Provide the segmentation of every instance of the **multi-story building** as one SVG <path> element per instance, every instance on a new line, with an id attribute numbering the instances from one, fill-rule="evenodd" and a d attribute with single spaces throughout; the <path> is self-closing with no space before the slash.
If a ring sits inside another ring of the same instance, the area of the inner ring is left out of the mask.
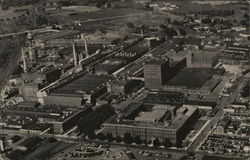
<path id="1" fill-rule="evenodd" d="M 187 67 L 190 68 L 212 68 L 217 64 L 219 60 L 218 55 L 216 52 L 217 51 L 213 51 L 197 50 L 199 51 L 195 51 L 189 54 L 187 58 Z"/>
<path id="2" fill-rule="evenodd" d="M 109 93 L 110 93 L 125 95 L 129 94 L 133 89 L 141 83 L 141 81 L 137 80 L 113 80 L 115 81 L 111 81 L 107 82 L 107 89 Z"/>
<path id="3" fill-rule="evenodd" d="M 27 81 L 23 83 L 19 88 L 19 94 L 22 95 L 23 99 L 27 101 L 36 101 L 38 100 L 37 95 L 37 93 L 41 87 L 42 86 L 38 84 L 33 82 L 27 82 Z"/>
<path id="4" fill-rule="evenodd" d="M 169 66 L 169 62 L 163 59 L 155 60 L 155 59 L 145 63 L 144 66 L 144 73 L 145 83 L 145 87 L 151 89 L 157 89 L 161 87 L 166 81 L 167 77 L 167 70 Z"/>
<path id="5" fill-rule="evenodd" d="M 62 80 L 54 85 L 52 85 L 40 90 L 37 94 L 39 102 L 44 105 L 53 105 L 51 104 L 59 105 L 76 106 L 74 107 L 80 106 L 84 104 L 94 104 L 97 98 L 106 92 L 107 92 L 107 88 L 106 83 L 108 81 L 108 77 L 106 76 L 98 76 L 78 75 L 80 76 L 74 75 L 72 75 Z"/>
<path id="6" fill-rule="evenodd" d="M 174 117 L 171 113 L 168 108 L 168 104 L 166 107 L 161 106 L 153 107 L 146 106 L 141 103 L 136 102 L 132 102 L 127 106 L 122 109 L 121 112 L 113 116 L 106 121 L 103 125 L 103 131 L 105 134 L 109 133 L 116 137 L 118 136 L 123 137 L 128 133 L 133 137 L 138 136 L 143 140 L 145 140 L 148 142 L 158 138 L 160 142 L 164 142 L 168 139 L 175 144 L 180 142 L 187 136 L 183 133 L 187 133 L 190 128 L 196 121 L 199 115 L 197 107 L 191 107 L 189 106 L 185 107 L 181 107 L 175 111 Z M 146 108 L 149 107 L 150 109 L 145 111 Z"/>
<path id="7" fill-rule="evenodd" d="M 80 118 L 81 117 L 85 115 L 90 112 L 91 109 L 89 107 L 85 107 L 87 108 L 76 110 L 78 111 L 70 111 L 64 112 L 64 113 L 60 118 L 53 122 L 52 121 L 53 126 L 55 135 L 56 134 L 62 134 L 66 132 L 66 131 L 70 129 L 77 124 Z"/>

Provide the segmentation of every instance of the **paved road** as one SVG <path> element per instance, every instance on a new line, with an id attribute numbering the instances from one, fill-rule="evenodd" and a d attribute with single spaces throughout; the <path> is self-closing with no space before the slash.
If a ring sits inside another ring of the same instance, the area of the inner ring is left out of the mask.
<path id="1" fill-rule="evenodd" d="M 138 13 L 136 14 L 132 14 L 121 16 L 107 17 L 105 18 L 91 19 L 84 21 L 80 21 L 78 22 L 85 23 L 97 22 L 109 20 L 119 19 L 131 17 L 139 16 L 144 15 L 149 13 Z"/>

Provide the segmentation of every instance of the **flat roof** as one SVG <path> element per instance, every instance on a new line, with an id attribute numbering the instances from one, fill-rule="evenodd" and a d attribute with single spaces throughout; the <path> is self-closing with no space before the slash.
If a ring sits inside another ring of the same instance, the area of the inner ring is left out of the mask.
<path id="1" fill-rule="evenodd" d="M 146 61 L 145 64 L 148 65 L 161 65 L 167 62 L 165 59 L 151 59 L 150 61 Z"/>
<path id="2" fill-rule="evenodd" d="M 98 73 L 99 70 L 99 72 L 101 71 L 112 72 L 112 71 L 117 69 L 117 67 L 118 67 L 124 63 L 126 61 L 119 59 L 108 59 L 101 63 L 96 65 L 95 68 Z"/>
<path id="3" fill-rule="evenodd" d="M 159 55 L 157 56 L 162 55 L 166 54 L 166 51 L 173 49 L 177 46 L 175 45 L 177 45 L 182 41 L 179 39 L 170 39 L 172 40 L 168 40 L 160 45 L 156 48 L 150 51 L 150 53 L 154 56 Z"/>
<path id="4" fill-rule="evenodd" d="M 208 80 L 212 78 L 212 73 L 208 73 L 206 70 L 198 69 L 185 69 L 180 72 L 165 85 L 170 86 L 182 86 L 186 87 L 190 89 L 200 89 Z"/>
<path id="5" fill-rule="evenodd" d="M 131 103 L 123 108 L 122 109 L 120 112 L 121 113 L 126 117 L 127 116 L 133 112 L 137 109 L 142 106 L 142 103 L 138 102 L 131 102 Z"/>
<path id="6" fill-rule="evenodd" d="M 58 88 L 53 91 L 52 90 L 52 95 L 53 93 L 58 94 L 58 93 L 62 94 L 71 94 L 82 95 L 83 93 L 87 93 L 87 94 L 98 89 L 98 88 L 103 87 L 108 80 L 108 77 L 106 76 L 93 76 L 85 75 L 81 77 L 66 84 L 61 87 Z"/>
<path id="7" fill-rule="evenodd" d="M 187 112 L 183 113 L 183 114 L 181 113 L 177 114 L 168 124 L 164 122 L 160 122 L 144 121 L 138 121 L 134 120 L 124 119 L 118 121 L 118 114 L 115 115 L 107 121 L 104 124 L 124 125 L 135 126 L 142 127 L 146 127 L 170 130 L 177 130 L 181 127 L 183 126 L 183 125 L 197 109 L 197 107 L 195 106 L 185 106 L 187 107 L 182 107 L 187 109 Z"/>
<path id="8" fill-rule="evenodd" d="M 159 109 L 158 110 L 154 110 L 150 112 L 140 112 L 139 116 L 134 118 L 136 119 L 134 120 L 139 121 L 159 121 L 162 117 L 166 115 L 167 111 L 165 110 L 166 111 Z"/>
<path id="9" fill-rule="evenodd" d="M 176 105 L 181 102 L 183 98 L 183 94 L 178 92 L 150 92 L 152 93 L 148 93 L 144 99 L 144 103 L 154 104 L 157 105 L 168 104 L 172 104 Z"/>
<path id="10" fill-rule="evenodd" d="M 194 58 L 212 58 L 216 56 L 217 54 L 218 56 L 219 51 L 213 50 L 198 50 L 198 51 L 194 53 Z"/>

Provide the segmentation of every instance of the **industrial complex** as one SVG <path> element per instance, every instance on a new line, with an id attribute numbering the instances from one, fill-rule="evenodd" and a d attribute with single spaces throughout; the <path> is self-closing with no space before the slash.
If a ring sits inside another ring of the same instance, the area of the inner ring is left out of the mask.
<path id="1" fill-rule="evenodd" d="M 33 1 L 23 0 L 22 3 L 9 0 L 0 1 L 0 141 L 0 159 L 21 160 L 49 159 L 54 160 L 78 160 L 82 159 L 119 160 L 190 160 L 228 159 L 241 160 L 249 160 L 250 154 L 250 123 L 249 68 L 250 64 L 249 13 L 249 2 L 243 0 L 226 2 L 218 1 L 202 1 L 194 0 L 190 1 L 130 0 L 105 0 L 101 1 L 59 0 Z"/>

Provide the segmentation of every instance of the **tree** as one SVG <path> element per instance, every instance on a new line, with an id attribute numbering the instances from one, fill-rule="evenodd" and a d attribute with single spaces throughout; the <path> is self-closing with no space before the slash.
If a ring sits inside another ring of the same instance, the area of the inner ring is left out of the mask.
<path id="1" fill-rule="evenodd" d="M 162 144 L 160 143 L 158 138 L 155 138 L 153 141 L 153 146 L 158 147 Z"/>
<path id="2" fill-rule="evenodd" d="M 249 24 L 248 20 L 242 20 L 241 19 L 240 24 L 247 27 Z"/>
<path id="3" fill-rule="evenodd" d="M 124 142 L 128 144 L 131 144 L 133 141 L 133 139 L 130 133 L 125 133 L 123 139 Z"/>
<path id="4" fill-rule="evenodd" d="M 110 142 L 112 142 L 114 139 L 111 133 L 107 133 L 106 135 L 106 139 Z"/>
<path id="5" fill-rule="evenodd" d="M 250 93 L 250 88 L 249 84 L 244 87 L 243 88 L 242 92 L 241 93 L 243 97 L 248 97 Z"/>
<path id="6" fill-rule="evenodd" d="M 146 139 L 145 140 L 144 139 L 142 143 L 146 146 L 148 145 L 148 143 Z"/>
<path id="7" fill-rule="evenodd" d="M 96 3 L 96 7 L 100 8 L 104 6 L 107 2 L 107 0 L 98 0 Z"/>
<path id="8" fill-rule="evenodd" d="M 243 17 L 247 19 L 249 19 L 249 16 L 246 12 Z"/>
<path id="9" fill-rule="evenodd" d="M 173 145 L 169 138 L 166 138 L 163 144 L 166 148 L 170 147 L 174 146 Z"/>
<path id="10" fill-rule="evenodd" d="M 206 24 L 208 24 L 212 22 L 213 21 L 209 18 L 204 18 L 206 19 L 202 19 L 201 22 L 201 23 Z"/>
<path id="11" fill-rule="evenodd" d="M 178 141 L 175 143 L 175 147 L 180 148 L 182 147 L 182 141 Z"/>
<path id="12" fill-rule="evenodd" d="M 165 25 L 166 24 L 163 24 L 159 25 L 159 31 L 163 34 L 167 35 L 169 38 L 173 38 L 172 37 L 177 35 L 177 31 L 173 28 L 171 28 Z"/>
<path id="13" fill-rule="evenodd" d="M 115 141 L 119 143 L 122 142 L 122 138 L 120 136 L 116 136 L 118 137 L 115 137 Z"/>
<path id="14" fill-rule="evenodd" d="M 186 36 L 186 31 L 182 28 L 180 28 L 179 31 L 182 36 Z"/>
<path id="15" fill-rule="evenodd" d="M 91 140 L 92 140 L 96 138 L 96 135 L 93 133 L 91 133 L 87 135 L 90 141 Z"/>
<path id="16" fill-rule="evenodd" d="M 106 139 L 106 136 L 102 133 L 98 133 L 97 136 L 98 139 L 102 141 Z"/>
<path id="17" fill-rule="evenodd" d="M 130 28 L 134 28 L 134 24 L 132 23 L 127 23 L 127 27 Z"/>
<path id="18" fill-rule="evenodd" d="M 139 136 L 135 136 L 134 141 L 136 144 L 141 144 L 142 142 L 142 141 Z"/>

